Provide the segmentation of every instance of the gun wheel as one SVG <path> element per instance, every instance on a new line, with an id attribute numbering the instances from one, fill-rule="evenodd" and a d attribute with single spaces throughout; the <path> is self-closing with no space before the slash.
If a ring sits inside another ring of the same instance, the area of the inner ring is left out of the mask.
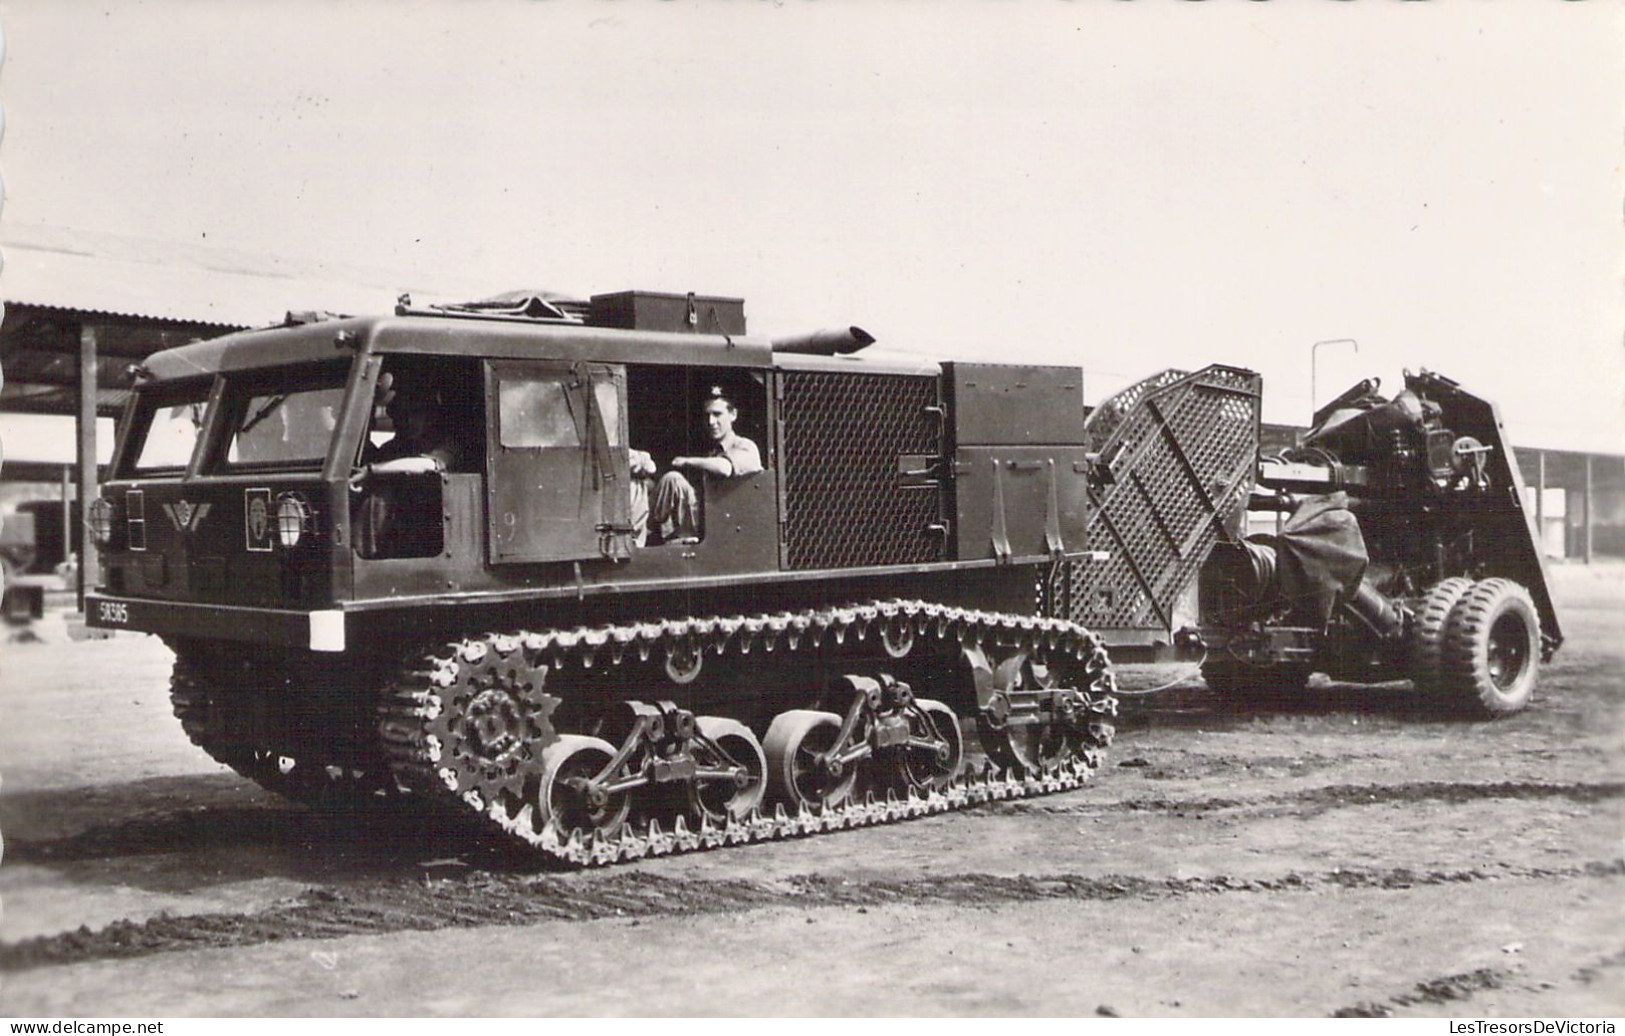
<path id="1" fill-rule="evenodd" d="M 1527 590 L 1511 580 L 1496 578 L 1475 583 L 1451 612 L 1445 628 L 1442 660 L 1443 689 L 1455 705 L 1491 718 L 1509 715 L 1526 708 L 1536 684 L 1541 643 L 1538 613 Z"/>
<path id="2" fill-rule="evenodd" d="M 1416 688 L 1425 693 L 1436 693 L 1443 689 L 1443 662 L 1445 630 L 1452 612 L 1473 586 L 1473 581 L 1465 577 L 1453 577 L 1444 580 L 1430 588 L 1418 608 L 1411 636 L 1411 674 Z"/>

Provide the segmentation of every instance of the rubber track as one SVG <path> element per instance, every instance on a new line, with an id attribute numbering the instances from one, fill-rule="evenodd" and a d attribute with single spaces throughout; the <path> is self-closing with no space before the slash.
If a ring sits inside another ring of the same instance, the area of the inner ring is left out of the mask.
<path id="1" fill-rule="evenodd" d="M 537 632 L 490 634 L 450 643 L 404 671 L 380 704 L 381 742 L 398 782 L 420 793 L 456 798 L 523 843 L 562 862 L 585 867 L 826 833 L 922 817 L 992 802 L 1057 793 L 1080 787 L 1100 766 L 1112 732 L 1105 718 L 1117 715 L 1116 682 L 1103 643 L 1083 626 L 1065 619 L 982 611 L 914 600 L 887 600 L 804 612 L 698 618 Z M 440 715 L 439 689 L 456 684 L 460 665 L 482 663 L 491 651 L 505 657 L 521 650 L 531 664 L 592 666 L 605 656 L 615 665 L 632 653 L 643 660 L 658 651 L 739 653 L 820 647 L 826 639 L 841 645 L 849 635 L 862 640 L 883 629 L 900 630 L 906 624 L 916 632 L 969 645 L 987 643 L 1049 655 L 1066 654 L 1084 663 L 1092 683 L 1084 690 L 1097 717 L 1095 746 L 1041 774 L 1017 776 L 988 767 L 962 776 L 944 790 L 852 802 L 833 808 L 786 811 L 782 804 L 740 820 L 691 826 L 680 815 L 669 832 L 657 820 L 626 826 L 614 837 L 559 830 L 551 817 L 538 831 L 530 804 L 511 817 L 500 802 L 484 803 L 477 790 L 460 788 L 455 774 L 438 765 L 444 745 L 427 743 L 421 732 L 424 720 Z"/>

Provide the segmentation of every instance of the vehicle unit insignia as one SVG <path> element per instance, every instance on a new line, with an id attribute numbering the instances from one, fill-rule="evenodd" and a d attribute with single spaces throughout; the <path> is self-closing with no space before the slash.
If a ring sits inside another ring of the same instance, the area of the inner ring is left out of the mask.
<path id="1" fill-rule="evenodd" d="M 271 492 L 269 488 L 252 488 L 245 490 L 245 526 L 246 550 L 256 552 L 272 552 Z"/>
<path id="2" fill-rule="evenodd" d="M 183 499 L 176 502 L 163 504 L 162 508 L 178 532 L 195 532 L 210 511 L 212 504 L 207 502 L 195 505 Z"/>

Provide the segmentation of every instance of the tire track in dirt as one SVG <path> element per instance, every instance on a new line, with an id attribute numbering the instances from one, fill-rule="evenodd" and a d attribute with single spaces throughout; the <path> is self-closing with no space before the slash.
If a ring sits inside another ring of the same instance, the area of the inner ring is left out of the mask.
<path id="1" fill-rule="evenodd" d="M 462 855 L 486 848 L 464 824 L 435 824 L 444 817 L 398 810 L 323 813 L 277 802 L 268 806 L 253 805 L 191 808 L 96 825 L 61 837 L 35 838 L 8 834 L 5 847 L 7 859 L 14 862 L 58 863 L 260 846 L 321 845 L 338 857 L 383 864 L 421 859 L 423 854 Z M 499 849 L 488 849 L 483 856 L 501 856 Z"/>
<path id="2" fill-rule="evenodd" d="M 1576 981 L 1588 985 L 1596 981 L 1604 972 L 1625 966 L 1625 949 L 1613 953 L 1600 958 L 1588 965 L 1577 970 L 1571 977 Z"/>
<path id="3" fill-rule="evenodd" d="M 1383 1001 L 1364 1001 L 1335 1010 L 1329 1017 L 1355 1017 L 1378 1018 L 1392 1017 L 1397 1009 L 1421 1004 L 1439 1004 L 1469 999 L 1481 991 L 1509 988 L 1513 980 L 1523 978 L 1516 969 L 1487 967 L 1419 982 L 1410 990 Z M 1591 984 L 1606 970 L 1625 964 L 1625 949 L 1604 957 L 1574 972 L 1569 978 L 1582 984 Z M 1555 988 L 1555 983 L 1543 982 L 1538 986 L 1527 984 L 1523 987 L 1532 990 Z"/>
<path id="4" fill-rule="evenodd" d="M 6 839 L 6 857 L 14 862 L 56 863 L 257 845 L 322 845 L 344 850 L 336 855 L 377 864 L 408 866 L 424 854 L 475 856 L 493 863 L 507 854 L 482 842 L 472 831 L 453 825 L 448 829 L 433 819 L 404 811 L 327 815 L 291 808 L 230 806 L 189 810 L 101 825 L 61 837 L 36 839 L 13 835 Z M 1105 812 L 1209 812 L 1247 807 L 1294 806 L 1329 808 L 1432 801 L 1455 804 L 1494 799 L 1528 800 L 1561 799 L 1587 804 L 1625 797 L 1625 782 L 1565 783 L 1513 782 L 1486 783 L 1417 782 L 1397 785 L 1333 785 L 1253 798 L 1140 798 L 1115 802 L 1066 804 L 1034 799 L 990 803 L 976 809 L 1005 814 L 1093 815 Z"/>
<path id="5" fill-rule="evenodd" d="M 1077 815 L 1110 812 L 1206 812 L 1230 809 L 1275 806 L 1308 806 L 1322 809 L 1429 801 L 1456 804 L 1488 800 L 1533 800 L 1564 799 L 1586 805 L 1625 797 L 1625 782 L 1563 783 L 1518 782 L 1474 783 L 1438 782 L 1417 782 L 1397 785 L 1333 785 L 1253 798 L 1221 798 L 1175 799 L 1167 798 L 1133 799 L 1110 803 L 1057 804 L 1034 799 L 992 803 L 988 808 L 1005 813 L 1040 813 L 1060 815 Z"/>
<path id="6" fill-rule="evenodd" d="M 1385 1001 L 1365 1001 L 1333 1011 L 1330 1016 L 1336 1018 L 1391 1018 L 1397 1008 L 1425 1004 L 1438 1004 L 1468 999 L 1480 991 L 1504 988 L 1515 975 L 1512 970 L 1492 968 L 1480 968 L 1473 971 L 1430 979 L 1416 984 L 1410 991 L 1395 996 Z"/>
<path id="7" fill-rule="evenodd" d="M 1086 877 L 1072 874 L 1008 877 L 974 873 L 922 879 L 853 881 L 815 875 L 772 881 L 679 879 L 635 871 L 598 875 L 545 876 L 478 873 L 459 879 L 393 879 L 360 889 L 319 888 L 264 911 L 160 917 L 141 922 L 120 921 L 96 931 L 85 929 L 0 945 L 0 972 L 200 948 L 243 946 L 291 940 L 451 928 L 743 912 L 772 907 L 794 907 L 985 906 L 1046 900 L 1107 901 L 1124 899 L 1161 900 L 1238 893 L 1289 893 L 1331 889 L 1403 890 L 1423 886 L 1511 880 L 1544 881 L 1607 878 L 1625 875 L 1625 861 L 1594 862 L 1558 869 L 1503 867 L 1470 870 L 1346 869 L 1254 880 L 1222 875 L 1202 878 Z"/>
<path id="8" fill-rule="evenodd" d="M 1520 975 L 1513 969 L 1480 968 L 1473 971 L 1440 977 L 1417 983 L 1410 991 L 1382 1001 L 1364 1001 L 1332 1011 L 1331 1017 L 1392 1017 L 1397 1008 L 1422 1004 L 1436 1004 L 1468 999 L 1480 991 L 1506 988 L 1510 980 Z M 1605 972 L 1625 964 L 1625 949 L 1602 957 L 1572 973 L 1571 980 L 1586 985 L 1593 983 Z M 1556 988 L 1553 983 L 1543 982 L 1539 988 Z"/>

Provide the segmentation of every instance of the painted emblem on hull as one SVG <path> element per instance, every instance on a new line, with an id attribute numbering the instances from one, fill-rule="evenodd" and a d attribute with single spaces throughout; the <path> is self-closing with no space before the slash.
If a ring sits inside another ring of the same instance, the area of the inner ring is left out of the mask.
<path id="1" fill-rule="evenodd" d="M 212 504 L 207 502 L 195 505 L 183 499 L 172 504 L 166 503 L 162 505 L 164 511 L 171 521 L 177 531 L 195 532 L 211 510 Z"/>
<path id="2" fill-rule="evenodd" d="M 245 525 L 246 549 L 250 551 L 269 552 L 273 549 L 271 540 L 272 526 L 270 518 L 271 514 L 271 491 L 267 488 L 255 488 L 245 490 Z"/>

